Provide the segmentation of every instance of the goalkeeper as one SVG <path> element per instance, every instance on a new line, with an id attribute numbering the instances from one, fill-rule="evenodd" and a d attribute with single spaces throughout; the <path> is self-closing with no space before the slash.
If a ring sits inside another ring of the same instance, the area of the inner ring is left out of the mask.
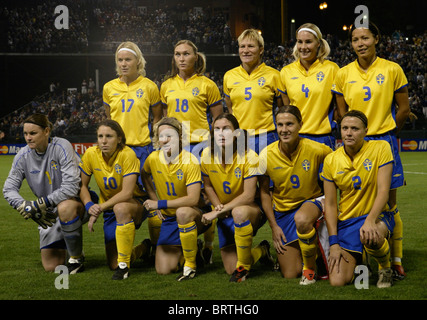
<path id="1" fill-rule="evenodd" d="M 82 247 L 81 218 L 85 212 L 84 206 L 79 200 L 78 195 L 80 186 L 79 157 L 75 152 L 70 142 L 62 138 L 50 137 L 52 126 L 47 117 L 41 114 L 33 114 L 23 121 L 23 133 L 27 146 L 21 148 L 14 158 L 12 166 L 3 188 L 3 195 L 10 205 L 14 208 L 26 219 L 35 221 L 39 225 L 40 247 L 42 265 L 46 271 L 53 271 L 59 265 L 65 264 L 68 249 L 69 256 L 68 265 L 70 273 L 76 273 L 83 270 L 82 257 Z M 34 196 L 24 199 L 19 192 L 25 178 Z"/>

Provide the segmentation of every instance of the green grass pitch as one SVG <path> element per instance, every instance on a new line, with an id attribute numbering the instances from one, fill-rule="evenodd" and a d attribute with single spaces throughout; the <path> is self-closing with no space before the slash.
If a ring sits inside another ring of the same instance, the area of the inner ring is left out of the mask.
<path id="1" fill-rule="evenodd" d="M 135 300 L 187 300 L 195 302 L 201 300 L 312 300 L 316 299 L 329 300 L 425 300 L 427 296 L 425 276 L 427 249 L 426 237 L 427 213 L 427 153 L 401 153 L 407 185 L 398 190 L 398 205 L 404 224 L 404 255 L 403 262 L 407 275 L 406 279 L 395 283 L 391 289 L 377 289 L 375 285 L 377 279 L 375 271 L 371 277 L 368 290 L 356 289 L 354 285 L 338 288 L 331 287 L 326 279 L 308 287 L 298 285 L 299 279 L 284 280 L 278 272 L 274 272 L 259 264 L 255 265 L 249 279 L 241 284 L 229 283 L 229 277 L 223 269 L 216 236 L 213 264 L 202 269 L 195 279 L 183 283 L 175 281 L 176 274 L 166 275 L 157 275 L 153 266 L 139 261 L 133 265 L 130 277 L 123 281 L 111 281 L 112 272 L 106 265 L 103 239 L 102 224 L 98 222 L 95 226 L 95 233 L 89 233 L 85 224 L 84 229 L 84 250 L 86 258 L 86 271 L 69 277 L 68 289 L 59 290 L 55 286 L 55 280 L 60 274 L 45 272 L 41 265 L 36 224 L 31 221 L 26 221 L 1 198 L 0 204 L 0 300 Z M 13 156 L 0 156 L 0 183 L 2 187 L 9 171 Z M 271 242 L 271 231 L 267 223 L 259 231 L 254 241 L 255 245 L 265 238 Z M 147 223 L 145 222 L 137 232 L 135 244 L 148 237 Z M 33 198 L 25 182 L 21 192 L 29 198 Z"/>

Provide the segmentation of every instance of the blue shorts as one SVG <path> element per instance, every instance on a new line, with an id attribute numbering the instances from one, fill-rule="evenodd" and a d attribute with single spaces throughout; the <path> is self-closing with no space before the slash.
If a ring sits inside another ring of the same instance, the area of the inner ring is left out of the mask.
<path id="1" fill-rule="evenodd" d="M 150 144 L 141 147 L 139 146 L 128 146 L 132 149 L 133 149 L 137 157 L 140 161 L 140 172 L 141 172 L 146 159 L 153 151 L 153 147 L 151 142 Z M 138 183 L 141 189 L 142 191 L 143 189 L 143 185 L 141 175 L 139 175 L 138 178 Z"/>
<path id="2" fill-rule="evenodd" d="M 333 150 L 335 150 L 336 138 L 332 135 L 317 135 L 303 134 L 299 134 L 299 136 L 305 138 L 324 144 L 328 146 Z"/>
<path id="3" fill-rule="evenodd" d="M 381 135 L 369 136 L 365 136 L 365 140 L 369 141 L 370 140 L 382 140 L 387 141 L 390 145 L 393 155 L 394 160 L 393 161 L 393 169 L 392 176 L 391 185 L 390 189 L 395 189 L 404 185 L 405 185 L 405 181 L 403 171 L 403 167 L 399 153 L 398 148 L 397 138 L 393 132 L 389 132 Z"/>
<path id="4" fill-rule="evenodd" d="M 230 215 L 229 217 L 217 220 L 217 228 L 218 232 L 219 248 L 221 249 L 228 246 L 235 244 L 235 240 L 234 236 L 235 232 L 234 225 L 234 218 Z M 259 229 L 264 225 L 267 220 L 265 214 L 261 211 L 262 216 L 259 225 L 253 227 L 253 238 Z"/>
<path id="5" fill-rule="evenodd" d="M 279 139 L 277 132 L 278 131 L 270 131 L 262 134 L 249 136 L 248 147 L 253 150 L 258 154 L 266 147 Z"/>
<path id="6" fill-rule="evenodd" d="M 175 216 L 165 216 L 166 219 L 162 221 L 159 237 L 156 245 L 164 245 L 181 246 L 180 234 L 177 221 Z M 197 234 L 201 234 L 208 230 L 211 224 L 203 227 L 203 229 Z"/>
<path id="7" fill-rule="evenodd" d="M 104 223 L 103 227 L 104 233 L 104 243 L 106 244 L 117 239 L 115 234 L 116 230 L 117 222 L 115 214 L 112 209 L 108 211 L 105 211 L 103 214 Z M 135 229 L 139 229 L 142 224 L 143 221 L 148 217 L 148 213 L 144 210 L 145 213 L 139 224 L 135 224 Z M 143 203 L 143 199 L 141 198 L 134 198 L 139 202 Z"/>
<path id="8" fill-rule="evenodd" d="M 183 148 L 185 150 L 192 153 L 198 160 L 200 162 L 202 152 L 209 144 L 207 140 L 196 143 L 191 143 Z"/>
<path id="9" fill-rule="evenodd" d="M 318 207 L 321 212 L 322 210 L 322 206 L 319 200 L 314 199 L 312 200 L 307 200 L 302 203 L 298 208 L 288 211 L 284 212 L 274 211 L 275 218 L 277 223 L 282 230 L 286 238 L 287 242 L 283 242 L 282 245 L 287 245 L 297 240 L 298 240 L 297 231 L 295 222 L 294 217 L 296 213 L 305 202 L 310 202 L 314 204 Z"/>
<path id="10" fill-rule="evenodd" d="M 338 222 L 338 228 L 337 233 L 339 246 L 348 251 L 356 252 L 361 254 L 363 251 L 363 245 L 360 239 L 360 229 L 364 223 L 366 219 L 367 215 L 362 216 Z M 385 223 L 389 230 L 391 234 L 395 225 L 393 212 L 385 211 L 380 214 L 379 219 Z"/>

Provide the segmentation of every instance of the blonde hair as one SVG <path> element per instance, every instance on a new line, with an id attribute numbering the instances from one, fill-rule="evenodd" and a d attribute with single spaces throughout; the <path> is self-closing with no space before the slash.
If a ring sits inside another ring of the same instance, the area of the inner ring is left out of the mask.
<path id="1" fill-rule="evenodd" d="M 136 53 L 137 65 L 137 73 L 145 77 L 146 76 L 146 72 L 145 68 L 146 64 L 146 61 L 142 54 L 141 50 L 139 48 L 135 43 L 128 41 L 126 42 L 122 42 L 118 47 L 115 54 L 116 70 L 117 75 L 120 76 L 122 75 L 120 69 L 118 65 L 118 53 L 122 48 L 126 48 L 132 50 Z"/>
<path id="2" fill-rule="evenodd" d="M 305 23 L 298 28 L 296 32 L 296 36 L 298 36 L 298 32 L 303 28 L 307 28 L 311 30 L 316 34 L 316 38 L 320 45 L 318 49 L 317 56 L 320 62 L 323 62 L 328 56 L 330 52 L 330 47 L 328 43 L 324 38 L 323 40 L 322 34 L 320 30 L 315 24 L 309 23 Z M 296 61 L 300 58 L 299 53 L 297 49 L 297 43 L 296 43 L 293 49 L 292 53 Z"/>
<path id="3" fill-rule="evenodd" d="M 245 29 L 240 35 L 237 40 L 239 45 L 240 45 L 241 41 L 247 38 L 247 39 L 256 41 L 258 43 L 259 47 L 263 49 L 261 55 L 261 59 L 263 58 L 264 52 L 264 40 L 262 36 L 258 30 L 254 29 Z"/>
<path id="4" fill-rule="evenodd" d="M 174 51 L 179 45 L 186 44 L 190 46 L 193 49 L 194 53 L 197 57 L 194 67 L 196 74 L 200 76 L 204 74 L 206 70 L 206 56 L 202 53 L 198 52 L 198 48 L 197 47 L 192 41 L 188 40 L 181 40 L 176 43 L 174 47 Z M 167 76 L 166 74 L 165 80 L 172 77 L 176 76 L 179 72 L 179 70 L 176 64 L 174 56 L 173 58 L 172 56 L 171 71 Z"/>

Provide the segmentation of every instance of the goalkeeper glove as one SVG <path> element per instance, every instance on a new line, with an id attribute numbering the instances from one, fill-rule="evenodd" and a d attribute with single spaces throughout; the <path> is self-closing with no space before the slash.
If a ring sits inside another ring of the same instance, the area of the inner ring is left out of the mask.
<path id="1" fill-rule="evenodd" d="M 34 201 L 23 201 L 21 205 L 17 209 L 20 214 L 26 219 L 31 218 L 43 228 L 45 229 L 49 226 L 52 226 L 56 220 L 56 216 L 50 209 L 49 211 L 47 207 L 51 205 L 46 197 L 42 197 Z"/>

